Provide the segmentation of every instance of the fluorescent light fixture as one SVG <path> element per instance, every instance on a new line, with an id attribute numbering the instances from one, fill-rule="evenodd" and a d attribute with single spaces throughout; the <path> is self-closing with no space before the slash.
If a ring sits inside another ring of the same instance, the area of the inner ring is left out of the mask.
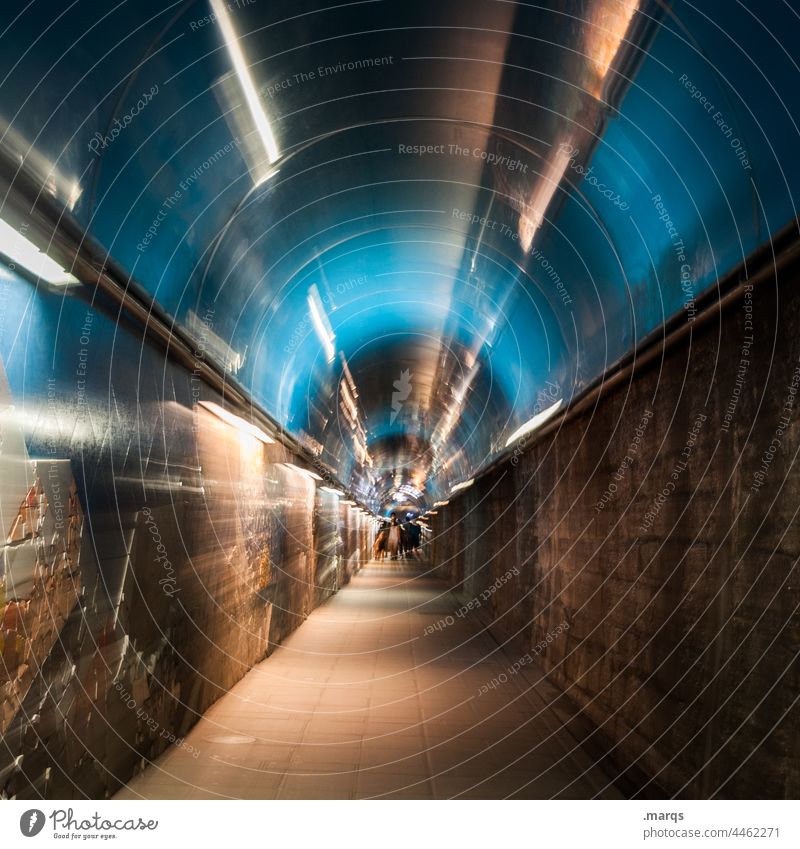
<path id="1" fill-rule="evenodd" d="M 639 0 L 613 0 L 613 2 L 600 3 L 593 9 L 594 13 L 590 15 L 585 28 L 585 54 L 590 60 L 590 69 L 596 73 L 596 84 L 589 89 L 595 97 L 601 98 L 603 85 L 630 26 L 631 21 L 639 6 Z"/>
<path id="2" fill-rule="evenodd" d="M 241 432 L 257 439 L 266 444 L 274 444 L 275 440 L 270 437 L 261 429 L 252 423 L 225 409 L 221 406 L 213 402 L 207 401 L 200 401 L 199 405 L 226 423 L 237 429 Z"/>
<path id="3" fill-rule="evenodd" d="M 468 480 L 455 485 L 450 490 L 451 494 L 465 489 L 473 485 L 474 481 L 474 477 Z"/>
<path id="4" fill-rule="evenodd" d="M 434 503 L 434 507 L 437 507 L 446 506 L 449 504 L 449 500 L 445 500 L 441 501 L 438 501 Z"/>
<path id="5" fill-rule="evenodd" d="M 341 397 L 345 408 L 350 416 L 351 427 L 355 428 L 358 422 L 359 417 L 357 408 L 348 385 L 345 381 L 341 381 L 340 384 Z"/>
<path id="6" fill-rule="evenodd" d="M 335 349 L 333 344 L 335 336 L 330 328 L 326 326 L 326 318 L 323 318 L 324 309 L 316 286 L 312 284 L 307 300 L 309 307 L 310 315 L 316 332 L 324 349 L 328 363 L 332 363 L 335 358 Z"/>
<path id="7" fill-rule="evenodd" d="M 529 200 L 525 205 L 525 210 L 519 217 L 519 230 L 520 242 L 525 252 L 530 250 L 536 233 L 544 222 L 547 211 L 554 196 L 563 178 L 570 161 L 570 155 L 569 148 L 563 144 L 554 148 L 544 165 L 538 181 Z"/>
<path id="8" fill-rule="evenodd" d="M 333 495 L 338 496 L 342 496 L 345 494 L 341 491 L 327 486 L 323 486 L 319 489 Z"/>
<path id="9" fill-rule="evenodd" d="M 508 447 L 517 440 L 538 428 L 555 415 L 563 407 L 563 399 L 561 399 L 543 411 L 534 416 L 514 432 L 508 439 L 505 444 Z"/>
<path id="10" fill-rule="evenodd" d="M 437 515 L 438 515 L 438 511 L 434 510 L 431 510 L 430 512 L 429 510 L 427 515 L 432 515 L 430 516 Z"/>
<path id="11" fill-rule="evenodd" d="M 18 231 L 4 220 L 0 218 L 0 251 L 6 258 L 11 267 L 19 266 L 30 274 L 48 283 L 56 285 L 66 285 L 75 284 L 80 281 L 45 253 L 41 251 Z"/>
<path id="12" fill-rule="evenodd" d="M 349 500 L 342 500 L 340 503 L 344 505 L 352 506 L 356 506 L 356 502 Z"/>
<path id="13" fill-rule="evenodd" d="M 283 464 L 283 465 L 310 478 L 318 481 L 323 479 L 319 475 L 306 469 L 300 467 L 291 463 L 287 462 Z"/>
<path id="14" fill-rule="evenodd" d="M 224 0 L 210 0 L 211 7 L 221 32 L 240 86 L 270 164 L 276 162 L 280 156 L 275 138 L 250 73 L 236 34 L 227 11 L 228 5 Z"/>

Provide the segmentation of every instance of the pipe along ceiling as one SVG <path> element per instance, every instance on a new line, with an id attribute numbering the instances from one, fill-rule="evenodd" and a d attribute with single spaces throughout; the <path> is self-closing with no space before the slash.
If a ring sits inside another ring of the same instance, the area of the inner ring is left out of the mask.
<path id="1" fill-rule="evenodd" d="M 232 383 L 335 473 L 342 486 L 376 511 L 394 503 L 427 510 L 515 447 L 677 313 L 691 321 L 700 294 L 798 214 L 789 187 L 798 181 L 796 67 L 785 45 L 800 42 L 798 18 L 785 4 L 671 3 L 626 0 L 569 0 L 544 4 L 454 0 L 332 4 L 210 0 L 172 4 L 142 0 L 108 9 L 86 1 L 67 6 L 45 30 L 35 15 L 18 15 L 0 61 L 5 141 L 32 172 L 49 162 L 45 188 L 79 226 Z"/>

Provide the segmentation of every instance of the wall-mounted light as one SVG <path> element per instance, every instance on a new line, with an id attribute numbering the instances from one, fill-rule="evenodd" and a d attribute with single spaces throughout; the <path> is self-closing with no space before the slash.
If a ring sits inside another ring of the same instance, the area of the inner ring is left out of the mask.
<path id="1" fill-rule="evenodd" d="M 21 233 L 2 219 L 0 219 L 0 252 L 9 266 L 13 269 L 18 266 L 30 275 L 51 284 L 65 286 L 79 283 L 78 279 L 45 253 L 41 251 Z"/>
<path id="2" fill-rule="evenodd" d="M 519 428 L 509 437 L 505 443 L 506 447 L 510 446 L 515 441 L 528 434 L 542 425 L 556 414 L 563 407 L 563 399 L 561 399 L 543 411 L 534 416 Z"/>
<path id="3" fill-rule="evenodd" d="M 445 500 L 441 501 L 438 501 L 434 503 L 434 507 L 439 507 L 446 506 L 449 504 L 449 500 Z"/>
<path id="4" fill-rule="evenodd" d="M 474 481 L 474 478 L 467 480 L 455 485 L 450 490 L 451 494 L 465 489 L 473 485 Z"/>
<path id="5" fill-rule="evenodd" d="M 315 473 L 309 470 L 300 467 L 296 465 L 289 462 L 285 462 L 287 463 L 283 463 L 284 466 L 312 479 L 318 481 L 322 480 L 322 477 Z"/>
<path id="6" fill-rule="evenodd" d="M 275 441 L 256 425 L 225 409 L 221 406 L 213 402 L 207 401 L 200 401 L 199 405 L 226 423 L 243 433 L 251 436 L 266 444 L 274 444 Z"/>

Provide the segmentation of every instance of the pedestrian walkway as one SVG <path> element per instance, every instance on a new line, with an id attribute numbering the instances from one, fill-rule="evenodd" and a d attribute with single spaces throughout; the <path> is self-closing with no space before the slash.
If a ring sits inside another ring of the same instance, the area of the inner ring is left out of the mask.
<path id="1" fill-rule="evenodd" d="M 207 712 L 186 737 L 182 747 L 174 746 L 119 793 L 116 798 L 179 799 L 512 798 L 622 798 L 605 773 L 577 742 L 560 693 L 548 683 L 529 684 L 540 677 L 536 669 L 508 675 L 518 656 L 501 649 L 473 616 L 453 617 L 459 605 L 443 583 L 427 576 L 420 563 L 385 561 L 368 565 L 344 589 L 311 614 L 305 623 Z"/>

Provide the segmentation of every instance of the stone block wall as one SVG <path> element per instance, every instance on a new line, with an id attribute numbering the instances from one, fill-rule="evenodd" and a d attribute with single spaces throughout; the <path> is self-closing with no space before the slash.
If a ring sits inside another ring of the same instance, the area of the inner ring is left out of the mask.
<path id="1" fill-rule="evenodd" d="M 599 729 L 618 765 L 634 765 L 665 793 L 685 797 L 797 797 L 800 793 L 800 667 L 797 651 L 800 641 L 800 522 L 798 518 L 800 427 L 800 341 L 800 294 L 793 283 L 800 271 L 795 267 L 755 290 L 647 368 L 638 368 L 629 382 L 603 393 L 592 408 L 539 441 L 520 448 L 506 464 L 483 477 L 439 513 L 434 524 L 434 559 L 438 569 L 493 619 L 495 636 L 523 652 L 535 648 L 542 669 Z"/>

